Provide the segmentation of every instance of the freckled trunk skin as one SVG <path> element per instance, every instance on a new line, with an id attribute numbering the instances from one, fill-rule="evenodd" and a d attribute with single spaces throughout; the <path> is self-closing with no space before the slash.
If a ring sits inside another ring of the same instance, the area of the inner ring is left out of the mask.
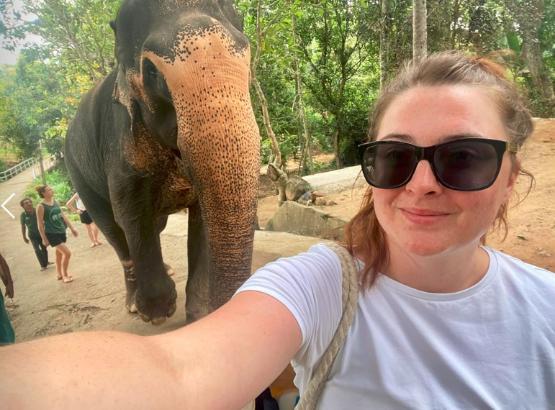
<path id="1" fill-rule="evenodd" d="M 238 51 L 217 24 L 195 38 L 185 37 L 177 48 L 187 51 L 170 63 L 152 53 L 144 53 L 164 74 L 173 99 L 178 121 L 178 145 L 199 199 L 199 204 L 190 207 L 189 224 L 189 282 L 187 286 L 187 302 L 188 320 L 201 317 L 225 303 L 250 274 L 251 266 L 259 169 L 259 134 L 252 110 L 248 86 L 250 57 L 248 46 Z"/>

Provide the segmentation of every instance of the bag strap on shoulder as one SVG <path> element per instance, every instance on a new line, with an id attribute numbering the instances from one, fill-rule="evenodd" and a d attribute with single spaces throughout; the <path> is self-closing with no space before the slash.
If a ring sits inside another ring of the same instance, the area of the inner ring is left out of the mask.
<path id="1" fill-rule="evenodd" d="M 334 361 L 339 351 L 343 345 L 356 311 L 358 296 L 358 272 L 351 254 L 342 246 L 335 243 L 325 244 L 334 251 L 340 259 L 342 272 L 342 316 L 334 335 L 331 341 L 316 367 L 305 391 L 304 391 L 299 403 L 295 408 L 297 410 L 311 410 L 315 409 L 322 391 L 330 372 Z"/>

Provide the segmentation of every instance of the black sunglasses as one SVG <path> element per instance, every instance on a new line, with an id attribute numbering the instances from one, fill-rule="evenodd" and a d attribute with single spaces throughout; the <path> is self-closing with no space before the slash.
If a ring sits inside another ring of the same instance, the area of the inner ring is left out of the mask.
<path id="1" fill-rule="evenodd" d="M 383 189 L 392 189 L 400 187 L 408 183 L 412 177 L 419 162 L 425 159 L 429 162 L 436 178 L 442 185 L 450 189 L 461 191 L 474 191 L 486 189 L 493 184 L 499 173 L 504 152 L 508 149 L 512 152 L 516 152 L 515 147 L 505 141 L 480 138 L 462 138 L 427 147 L 421 147 L 398 141 L 376 141 L 364 143 L 358 146 L 362 169 L 366 181 L 372 186 Z"/>

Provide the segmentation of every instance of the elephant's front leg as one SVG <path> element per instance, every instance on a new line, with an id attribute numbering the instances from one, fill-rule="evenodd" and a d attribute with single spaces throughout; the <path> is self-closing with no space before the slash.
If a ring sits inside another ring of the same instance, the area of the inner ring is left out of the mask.
<path id="1" fill-rule="evenodd" d="M 137 287 L 136 296 L 136 307 L 142 319 L 157 324 L 163 323 L 167 317 L 172 316 L 176 309 L 176 294 L 175 285 L 168 275 L 162 257 L 160 240 L 153 218 L 141 217 L 125 229 L 131 257 L 133 261 Z"/>
<path id="2" fill-rule="evenodd" d="M 125 233 L 136 282 L 136 307 L 142 319 L 157 324 L 164 322 L 166 318 L 172 315 L 176 309 L 176 295 L 175 285 L 168 275 L 162 257 L 159 233 L 158 218 L 154 215 L 148 191 L 140 190 L 131 197 L 142 199 L 124 207 L 120 205 L 124 201 L 117 201 L 114 211 L 118 223 Z"/>

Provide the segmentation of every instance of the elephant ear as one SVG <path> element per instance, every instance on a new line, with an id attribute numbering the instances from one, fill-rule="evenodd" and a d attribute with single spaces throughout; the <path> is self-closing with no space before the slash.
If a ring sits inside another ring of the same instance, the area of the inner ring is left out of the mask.
<path id="1" fill-rule="evenodd" d="M 126 107 L 128 112 L 132 117 L 132 88 L 129 82 L 129 80 L 132 76 L 126 73 L 124 67 L 120 64 L 118 64 L 116 77 L 114 84 L 112 95 L 113 100 L 121 104 Z"/>
<path id="2" fill-rule="evenodd" d="M 234 27 L 243 32 L 243 19 L 236 11 L 234 6 L 234 2 L 229 0 L 219 0 L 218 2 L 219 6 L 223 13 L 226 17 L 231 23 Z"/>
<path id="3" fill-rule="evenodd" d="M 112 96 L 113 101 L 122 103 L 121 102 L 121 96 L 119 90 L 118 81 L 119 83 L 120 79 L 119 66 L 117 69 L 116 80 L 114 81 L 114 85 L 113 89 Z"/>

